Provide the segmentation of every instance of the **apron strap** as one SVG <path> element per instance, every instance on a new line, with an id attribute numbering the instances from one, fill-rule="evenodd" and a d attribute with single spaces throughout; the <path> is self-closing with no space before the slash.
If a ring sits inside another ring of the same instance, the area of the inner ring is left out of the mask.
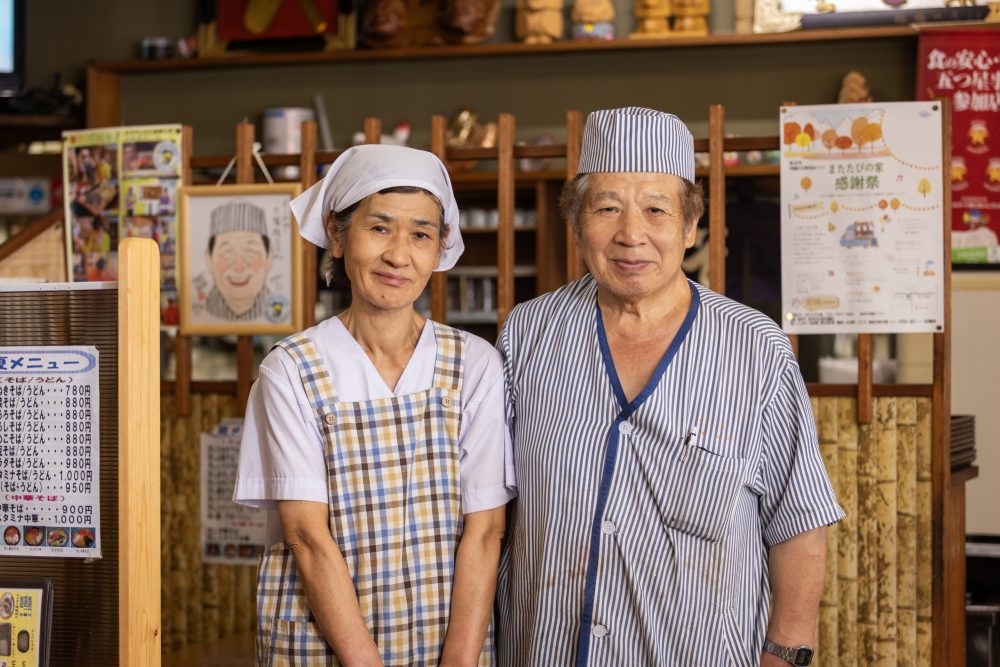
<path id="1" fill-rule="evenodd" d="M 433 321 L 436 344 L 436 353 L 434 371 L 433 388 L 448 390 L 461 394 L 463 377 L 463 357 L 464 345 L 460 333 L 454 328 Z"/>
<path id="2" fill-rule="evenodd" d="M 311 339 L 304 333 L 296 333 L 276 343 L 274 347 L 279 347 L 285 350 L 296 363 L 304 390 L 320 422 L 321 434 L 327 425 L 324 420 L 326 414 L 333 411 L 331 406 L 339 400 L 325 363 Z"/>

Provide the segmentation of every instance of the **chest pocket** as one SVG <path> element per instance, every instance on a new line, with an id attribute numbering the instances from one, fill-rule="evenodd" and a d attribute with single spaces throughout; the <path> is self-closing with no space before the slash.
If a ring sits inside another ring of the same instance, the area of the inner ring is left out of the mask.
<path id="1" fill-rule="evenodd" d="M 744 459 L 720 454 L 700 445 L 683 445 L 668 464 L 666 480 L 658 504 L 665 523 L 670 528 L 713 542 L 720 541 L 725 535 L 742 482 Z"/>

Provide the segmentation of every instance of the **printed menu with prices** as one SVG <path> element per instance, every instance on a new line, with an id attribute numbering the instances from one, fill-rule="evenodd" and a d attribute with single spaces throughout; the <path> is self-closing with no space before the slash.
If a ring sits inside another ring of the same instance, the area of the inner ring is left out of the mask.
<path id="1" fill-rule="evenodd" d="M 99 413 L 98 350 L 92 346 L 47 346 L 43 347 L 0 347 L 0 525 L 3 531 L 0 555 L 84 558 L 101 558 L 99 484 Z"/>
<path id="2" fill-rule="evenodd" d="M 241 438 L 242 420 L 225 420 L 213 433 L 201 433 L 201 512 L 203 563 L 256 565 L 266 540 L 266 511 L 237 504 L 232 500 L 235 485 Z"/>

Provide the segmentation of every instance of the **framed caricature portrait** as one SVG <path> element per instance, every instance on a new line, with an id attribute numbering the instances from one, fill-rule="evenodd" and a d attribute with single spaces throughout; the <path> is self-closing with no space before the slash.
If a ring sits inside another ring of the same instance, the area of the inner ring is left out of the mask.
<path id="1" fill-rule="evenodd" d="M 187 186 L 180 189 L 178 256 L 179 327 L 181 335 L 277 335 L 294 333 L 302 320 L 301 238 L 288 204 L 302 189 L 297 183 L 208 186 Z"/>

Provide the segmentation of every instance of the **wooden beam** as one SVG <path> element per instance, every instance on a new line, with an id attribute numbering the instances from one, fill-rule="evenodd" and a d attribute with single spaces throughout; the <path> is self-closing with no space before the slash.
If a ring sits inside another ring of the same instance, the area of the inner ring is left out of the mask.
<path id="1" fill-rule="evenodd" d="M 951 112 L 949 99 L 939 99 L 942 125 L 942 183 L 941 202 L 943 214 L 943 286 L 944 296 L 943 329 L 933 335 L 933 379 L 935 391 L 933 398 L 932 493 L 934 524 L 934 572 L 941 574 L 934 579 L 934 666 L 965 664 L 965 619 L 964 602 L 965 584 L 964 525 L 957 525 L 953 519 L 960 513 L 964 520 L 964 488 L 956 492 L 952 489 L 950 458 L 952 283 L 951 240 L 952 219 L 951 188 L 948 167 L 951 163 Z"/>
<path id="2" fill-rule="evenodd" d="M 88 128 L 108 127 L 120 125 L 122 120 L 121 113 L 121 82 L 119 74 L 104 68 L 98 67 L 92 64 L 87 66 L 86 124 Z"/>
<path id="3" fill-rule="evenodd" d="M 382 126 L 380 118 L 366 117 L 364 120 L 364 126 L 365 144 L 377 144 L 381 143 L 381 130 Z"/>
<path id="4" fill-rule="evenodd" d="M 498 335 L 514 304 L 514 251 L 515 164 L 513 152 L 515 141 L 516 120 L 513 114 L 501 113 L 498 119 L 498 183 L 497 188 L 498 218 L 497 241 L 497 293 Z"/>
<path id="5" fill-rule="evenodd" d="M 872 353 L 873 355 L 871 334 L 858 334 L 857 341 L 858 370 L 857 411 L 857 419 L 859 424 L 867 424 L 873 422 L 872 372 L 873 366 Z"/>
<path id="6" fill-rule="evenodd" d="M 299 328 L 304 329 L 312 326 L 315 322 L 315 307 L 317 299 L 317 247 L 303 238 L 301 245 L 301 258 L 302 268 L 301 273 L 303 278 L 302 301 L 304 305 L 303 311 L 300 315 Z M 317 125 L 314 120 L 303 121 L 301 128 L 301 145 L 299 159 L 300 182 L 304 191 L 314 184 L 316 176 Z M 294 233 L 298 234 L 297 220 Z"/>
<path id="7" fill-rule="evenodd" d="M 447 272 L 441 271 L 432 273 L 430 281 L 430 305 L 431 319 L 441 323 L 446 323 L 447 317 Z M 444 163 L 447 150 L 447 117 L 440 115 L 434 115 L 431 120 L 431 152 L 435 155 Z"/>
<path id="8" fill-rule="evenodd" d="M 579 164 L 583 135 L 584 121 L 582 113 L 578 111 L 569 111 L 566 115 L 566 133 L 567 137 L 566 152 L 566 178 L 567 182 L 572 180 L 576 177 Z M 583 263 L 573 226 L 571 221 L 565 220 L 566 244 L 566 282 L 571 282 L 581 277 L 586 270 Z"/>
<path id="9" fill-rule="evenodd" d="M 237 124 L 236 133 L 236 160 L 235 179 L 237 184 L 252 184 L 254 180 L 253 148 L 255 128 L 253 124 L 242 122 Z M 241 413 L 245 412 L 254 373 L 252 336 L 238 336 L 237 341 L 237 392 L 238 408 Z"/>
<path id="10" fill-rule="evenodd" d="M 177 417 L 184 418 L 188 417 L 191 411 L 190 388 L 192 377 L 192 342 L 190 336 L 184 336 L 177 333 L 175 340 L 175 413 Z M 191 185 L 192 179 L 193 129 L 189 126 L 183 126 L 181 137 L 181 151 L 182 161 L 180 179 L 181 185 Z"/>
<path id="11" fill-rule="evenodd" d="M 724 145 L 725 135 L 724 128 L 725 116 L 723 104 L 714 104 L 709 107 L 709 288 L 720 294 L 725 294 L 725 268 L 726 246 L 725 202 Z"/>
<path id="12" fill-rule="evenodd" d="M 128 238 L 119 243 L 118 310 L 119 327 L 118 390 L 118 543 L 119 569 L 118 573 L 119 665 L 126 667 L 137 665 L 159 666 L 161 654 L 160 481 L 159 307 L 160 263 L 157 243 L 150 239 Z"/>

